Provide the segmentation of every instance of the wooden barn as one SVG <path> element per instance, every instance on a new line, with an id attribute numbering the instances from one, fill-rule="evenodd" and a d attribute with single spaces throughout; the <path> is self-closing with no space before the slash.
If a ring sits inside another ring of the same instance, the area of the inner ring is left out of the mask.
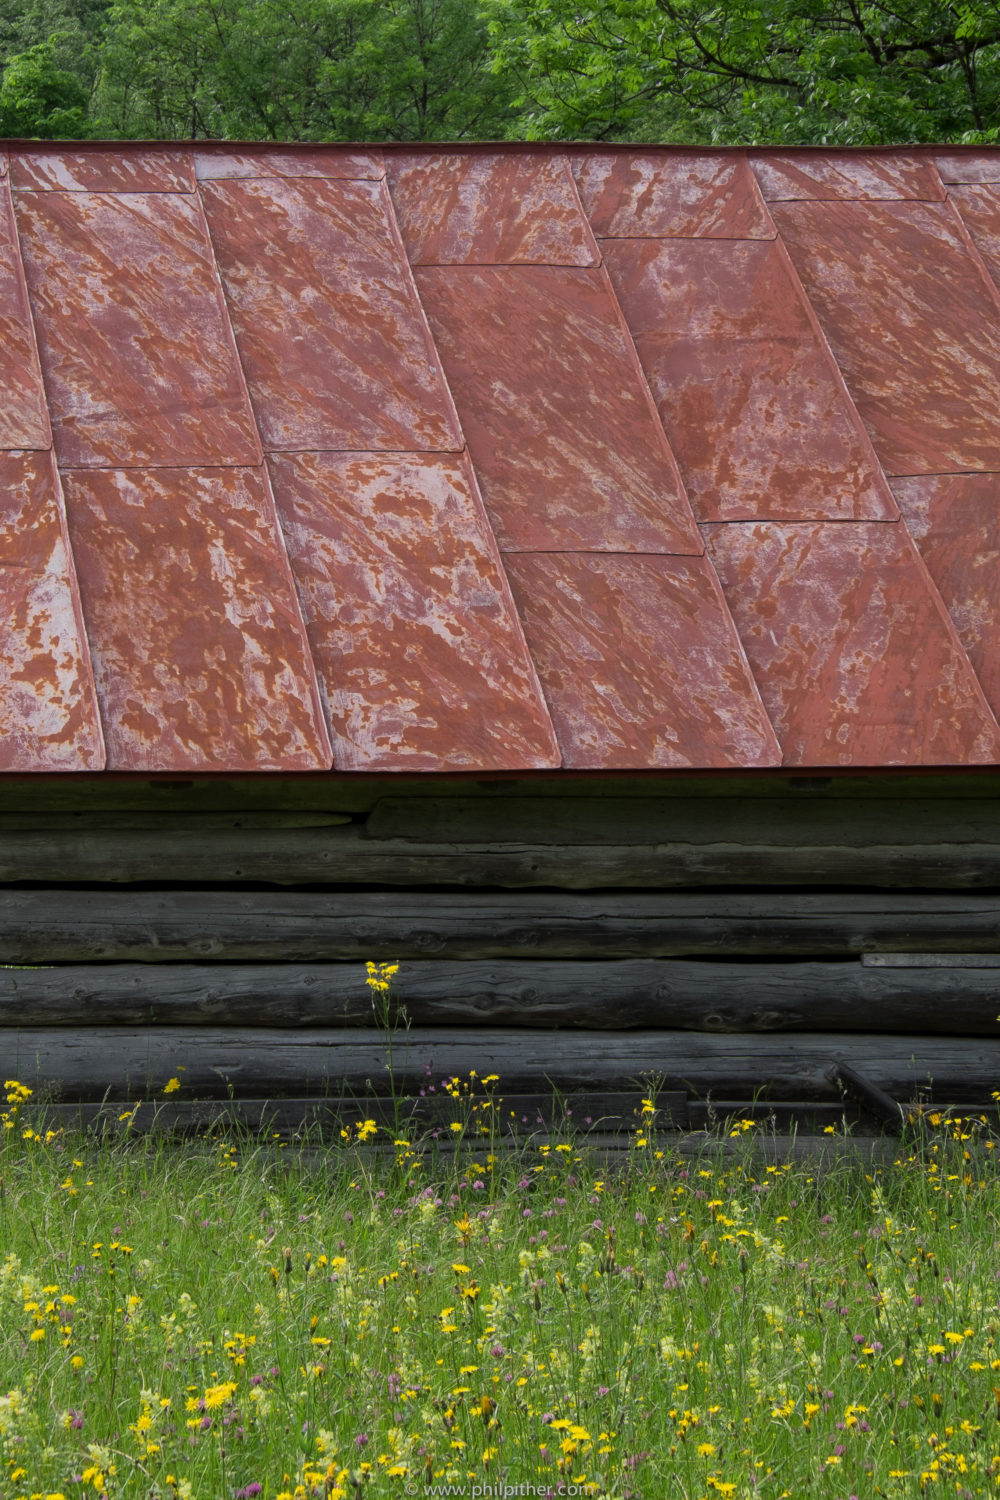
<path id="1" fill-rule="evenodd" d="M 499 1075 L 503 1123 L 534 1123 L 553 1093 L 598 1134 L 632 1123 L 636 1100 L 655 1088 L 664 1119 L 691 1128 L 738 1109 L 827 1122 L 854 1105 L 894 1121 L 899 1101 L 987 1107 L 1000 1074 L 1000 149 L 740 150 L 599 146 L 414 147 L 46 144 L 0 144 L 0 1066 L 68 1116 L 155 1099 L 163 1119 L 200 1123 L 221 1107 L 261 1123 L 380 1110 L 391 1091 L 420 1095 L 432 1123 L 442 1078 Z M 366 963 L 399 964 L 384 1016 Z"/>

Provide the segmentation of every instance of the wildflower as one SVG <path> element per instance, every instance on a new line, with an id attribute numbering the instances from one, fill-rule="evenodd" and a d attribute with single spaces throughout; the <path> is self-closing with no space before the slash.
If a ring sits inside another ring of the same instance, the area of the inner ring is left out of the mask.
<path id="1" fill-rule="evenodd" d="M 163 1088 L 162 1093 L 168 1095 L 176 1091 L 180 1088 L 180 1080 L 176 1077 L 172 1077 Z"/>
<path id="2" fill-rule="evenodd" d="M 220 1407 L 231 1398 L 237 1388 L 236 1381 L 228 1381 L 215 1386 L 206 1388 L 204 1400 L 206 1408 L 210 1410 Z"/>

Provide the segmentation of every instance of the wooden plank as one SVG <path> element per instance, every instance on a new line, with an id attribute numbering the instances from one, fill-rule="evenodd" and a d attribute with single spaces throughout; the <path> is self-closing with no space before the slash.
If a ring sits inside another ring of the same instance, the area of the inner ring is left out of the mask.
<path id="1" fill-rule="evenodd" d="M 379 840 L 405 839 L 419 843 L 490 845 L 509 843 L 582 846 L 726 843 L 750 846 L 844 846 L 938 844 L 967 841 L 977 845 L 1000 844 L 1000 799 L 883 799 L 852 804 L 821 798 L 719 798 L 714 796 L 586 798 L 536 795 L 495 799 L 481 797 L 388 797 L 377 804 L 366 823 L 367 837 Z"/>
<path id="2" fill-rule="evenodd" d="M 784 891 L 768 894 L 632 893 L 627 895 L 537 892 L 350 892 L 42 890 L 0 890 L 0 963 L 267 961 L 309 962 L 423 959 L 574 958 L 767 955 L 851 957 L 866 949 L 936 947 L 948 967 L 950 950 L 957 950 L 955 965 L 974 966 L 1000 951 L 1000 895 L 904 893 L 812 894 Z M 867 953 L 862 961 L 875 965 L 887 955 Z"/>
<path id="3" fill-rule="evenodd" d="M 159 1094 L 170 1077 L 179 1076 L 189 1097 L 354 1093 L 417 1093 L 429 1080 L 498 1074 L 500 1088 L 531 1092 L 541 1087 L 623 1089 L 643 1084 L 705 1096 L 787 1099 L 831 1099 L 833 1087 L 824 1074 L 834 1058 L 863 1069 L 877 1086 L 902 1101 L 931 1084 L 937 1101 L 951 1103 L 989 1099 L 1000 1073 L 1000 1040 L 816 1033 L 780 1037 L 657 1031 L 604 1034 L 485 1028 L 461 1032 L 416 1027 L 393 1038 L 391 1069 L 385 1036 L 373 1029 L 67 1028 L 8 1030 L 0 1034 L 1 1075 L 65 1101 Z"/>
<path id="4" fill-rule="evenodd" d="M 541 792 L 547 797 L 687 797 L 831 800 L 940 797 L 982 799 L 1000 796 L 1000 773 L 986 766 L 956 773 L 912 772 L 902 767 L 867 775 L 835 770 L 816 776 L 772 769 L 741 774 L 650 771 L 625 774 L 566 771 L 526 773 L 520 776 L 400 775 L 331 772 L 285 777 L 274 774 L 238 776 L 219 775 L 51 774 L 0 777 L 0 811 L 161 810 L 167 813 L 258 809 L 368 812 L 385 796 L 428 797 L 476 795 L 503 800 Z"/>
<path id="5" fill-rule="evenodd" d="M 0 845 L 9 837 L 32 832 L 57 833 L 61 836 L 97 832 L 118 834 L 136 832 L 176 833 L 180 832 L 201 834 L 223 830 L 231 831 L 250 830 L 274 833 L 289 829 L 333 827 L 353 822 L 350 814 L 321 811 L 290 811 L 274 810 L 170 812 L 148 810 L 124 811 L 115 809 L 68 812 L 0 812 Z"/>
<path id="6" fill-rule="evenodd" d="M 857 963 L 723 963 L 671 960 L 417 962 L 401 965 L 392 990 L 393 1013 L 400 1024 L 448 1027 L 510 1026 L 615 1031 L 657 1027 L 708 1032 L 903 1031 L 959 1036 L 997 1036 L 1000 977 L 995 969 L 879 969 Z M 363 964 L 302 965 L 88 965 L 0 968 L 0 1027 L 35 1026 L 319 1026 L 366 1027 L 376 1013 Z"/>
<path id="7" fill-rule="evenodd" d="M 1000 953 L 909 953 L 902 952 L 885 954 L 865 953 L 861 960 L 866 967 L 890 967 L 908 969 L 939 968 L 969 968 L 973 969 L 1000 968 Z"/>
<path id="8" fill-rule="evenodd" d="M 164 832 L 19 833 L 0 840 L 0 883 L 215 884 L 321 885 L 352 884 L 411 886 L 606 888 L 672 888 L 703 885 L 855 885 L 949 889 L 1000 887 L 1000 844 L 980 843 L 800 847 L 725 843 L 610 846 L 438 845 L 366 838 L 364 828 L 355 825 L 270 831 L 256 829 Z"/>

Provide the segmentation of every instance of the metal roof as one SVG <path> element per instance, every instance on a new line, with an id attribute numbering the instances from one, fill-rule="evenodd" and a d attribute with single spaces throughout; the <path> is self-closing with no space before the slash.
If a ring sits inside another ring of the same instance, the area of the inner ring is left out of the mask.
<path id="1" fill-rule="evenodd" d="M 0 142 L 0 771 L 242 772 L 951 766 L 1000 765 L 1000 149 L 760 150 L 586 146 L 264 146 Z"/>

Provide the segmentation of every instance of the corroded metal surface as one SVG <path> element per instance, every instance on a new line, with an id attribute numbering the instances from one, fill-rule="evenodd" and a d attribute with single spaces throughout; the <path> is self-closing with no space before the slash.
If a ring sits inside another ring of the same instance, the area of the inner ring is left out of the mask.
<path id="1" fill-rule="evenodd" d="M 112 194 L 52 191 L 17 194 L 16 210 L 59 461 L 65 466 L 240 464 L 260 462 L 260 450 L 204 222 L 196 200 L 182 194 Z"/>
<path id="2" fill-rule="evenodd" d="M 773 203 L 775 218 L 887 473 L 897 475 L 1000 467 L 1000 309 L 949 205 L 906 202 Z"/>
<path id="3" fill-rule="evenodd" d="M 468 152 L 430 153 L 426 151 L 391 154 L 387 161 L 388 176 L 403 238 L 412 264 L 426 265 L 530 263 L 592 267 L 599 262 L 599 251 L 581 209 L 566 160 L 559 153 L 545 156 Z"/>
<path id="4" fill-rule="evenodd" d="M 767 200 L 896 199 L 941 200 L 945 192 L 930 157 L 902 152 L 878 155 L 836 150 L 821 152 L 807 151 L 753 155 L 751 160 L 764 196 Z"/>
<path id="5" fill-rule="evenodd" d="M 745 156 L 633 151 L 632 152 L 599 152 L 574 157 L 573 165 L 584 208 L 598 237 L 716 237 L 729 239 L 774 238 L 775 230 Z"/>
<path id="6" fill-rule="evenodd" d="M 51 447 L 51 433 L 18 245 L 9 190 L 6 182 L 0 181 L 0 449 L 34 449 Z"/>
<path id="7" fill-rule="evenodd" d="M 461 449 L 462 440 L 440 367 L 394 228 L 384 183 L 271 178 L 204 183 L 202 192 L 239 347 L 265 447 L 274 449 L 407 450 Z"/>
<path id="8" fill-rule="evenodd" d="M 334 766 L 362 770 L 508 770 L 558 766 L 559 754 L 490 530 L 462 459 L 452 455 L 364 455 L 300 454 L 276 456 L 272 462 L 276 496 L 301 596 L 334 741 Z"/>
<path id="9" fill-rule="evenodd" d="M 77 471 L 65 475 L 67 510 L 106 737 L 109 770 L 315 770 L 328 768 L 331 760 L 307 639 L 265 472 L 260 469 L 213 468 Z"/>
<path id="10" fill-rule="evenodd" d="M 964 652 L 903 524 L 827 523 L 714 525 L 705 528 L 707 546 L 788 764 L 813 766 L 984 763 L 1000 759 L 1000 733 Z"/>
<path id="11" fill-rule="evenodd" d="M 960 638 L 995 714 L 1000 714 L 1000 474 L 964 474 L 898 479 L 893 486 L 902 514 L 948 610 Z"/>
<path id="12" fill-rule="evenodd" d="M 592 145 L 334 146 L 201 143 L 0 143 L 0 772 L 107 767 L 119 771 L 501 771 L 618 768 L 1000 764 L 1000 509 L 1000 149 L 753 150 Z"/>
<path id="13" fill-rule="evenodd" d="M 76 583 L 68 553 L 58 481 L 50 455 L 41 453 L 0 454 L 0 772 L 101 770 L 105 762 L 91 668 L 81 621 Z"/>
<path id="14" fill-rule="evenodd" d="M 825 345 L 811 323 L 808 307 L 780 248 L 767 242 L 611 240 L 604 245 L 609 270 L 699 520 L 895 518 L 896 508 L 868 440 Z"/>
<path id="15" fill-rule="evenodd" d="M 713 571 L 705 558 L 630 556 L 554 552 L 508 556 L 506 564 L 567 767 L 581 768 L 766 766 L 780 764 L 780 753 Z"/>
<path id="16" fill-rule="evenodd" d="M 608 283 L 597 270 L 518 266 L 494 267 L 416 268 L 417 281 L 455 399 L 491 520 L 503 550 L 528 551 L 575 548 L 598 551 L 700 553 L 702 546 L 678 475 Z"/>

